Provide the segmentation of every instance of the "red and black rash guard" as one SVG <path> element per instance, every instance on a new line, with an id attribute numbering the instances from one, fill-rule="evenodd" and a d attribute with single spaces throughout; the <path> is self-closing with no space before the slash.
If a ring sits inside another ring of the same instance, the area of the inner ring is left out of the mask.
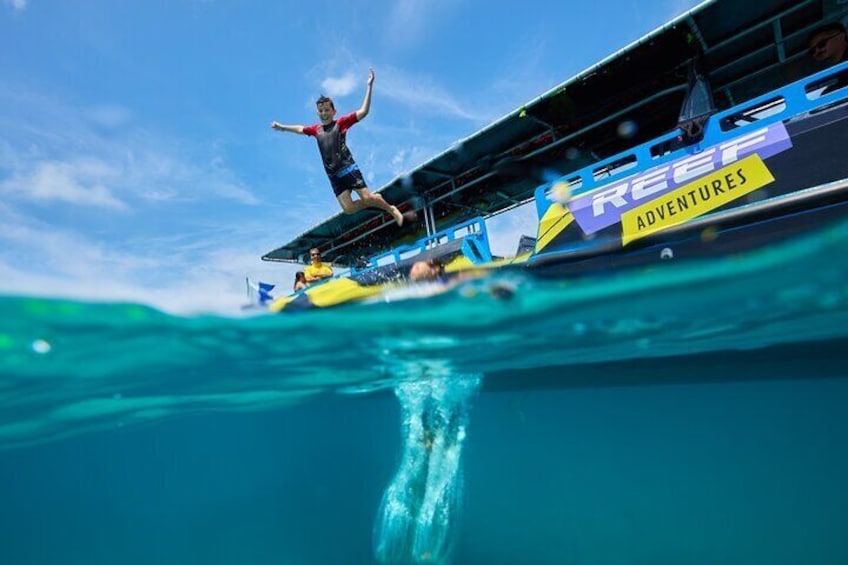
<path id="1" fill-rule="evenodd" d="M 315 137 L 323 160 L 324 166 L 328 176 L 333 177 L 355 164 L 353 157 L 346 144 L 346 131 L 357 122 L 356 112 L 351 112 L 326 125 L 318 124 L 304 127 L 302 133 Z"/>

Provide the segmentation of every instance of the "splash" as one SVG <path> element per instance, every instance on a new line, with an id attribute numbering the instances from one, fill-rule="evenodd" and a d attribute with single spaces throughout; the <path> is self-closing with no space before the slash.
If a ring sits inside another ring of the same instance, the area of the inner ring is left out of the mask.
<path id="1" fill-rule="evenodd" d="M 398 470 L 384 493 L 374 530 L 374 546 L 377 560 L 382 563 L 445 563 L 449 559 L 462 505 L 463 476 L 461 455 L 469 418 L 470 401 L 480 387 L 481 377 L 476 375 L 462 376 L 448 375 L 425 380 L 403 382 L 394 389 L 401 406 L 403 449 Z M 420 367 L 422 373 L 434 373 L 431 363 L 423 362 Z"/>

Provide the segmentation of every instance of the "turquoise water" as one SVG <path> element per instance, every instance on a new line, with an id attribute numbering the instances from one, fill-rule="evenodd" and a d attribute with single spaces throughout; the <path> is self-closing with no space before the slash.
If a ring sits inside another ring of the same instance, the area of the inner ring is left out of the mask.
<path id="1" fill-rule="evenodd" d="M 848 224 L 762 251 L 694 264 L 676 256 L 639 271 L 564 281 L 538 280 L 515 273 L 468 282 L 444 294 L 419 301 L 401 292 L 371 304 L 292 315 L 177 317 L 132 304 L 90 304 L 25 297 L 0 297 L 0 560 L 4 563 L 371 563 L 409 553 L 422 562 L 488 563 L 846 563 L 848 441 L 848 295 L 845 258 Z M 495 289 L 513 288 L 511 299 Z"/>

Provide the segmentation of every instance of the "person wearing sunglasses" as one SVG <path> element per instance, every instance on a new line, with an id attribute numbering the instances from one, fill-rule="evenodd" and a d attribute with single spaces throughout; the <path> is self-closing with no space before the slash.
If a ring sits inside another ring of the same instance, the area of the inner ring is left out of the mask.
<path id="1" fill-rule="evenodd" d="M 312 263 L 306 267 L 304 271 L 306 282 L 310 284 L 314 283 L 323 279 L 328 278 L 333 276 L 333 271 L 331 266 L 322 262 L 319 251 L 316 247 L 310 250 L 310 255 Z"/>
<path id="2" fill-rule="evenodd" d="M 848 42 L 846 39 L 846 27 L 837 21 L 823 26 L 813 31 L 809 37 L 808 45 L 812 58 L 819 63 L 823 63 L 829 66 L 848 60 Z"/>

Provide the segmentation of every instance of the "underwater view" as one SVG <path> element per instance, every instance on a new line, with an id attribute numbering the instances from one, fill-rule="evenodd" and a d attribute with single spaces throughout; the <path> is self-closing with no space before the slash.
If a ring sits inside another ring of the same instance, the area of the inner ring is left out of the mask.
<path id="1" fill-rule="evenodd" d="M 718 259 L 684 262 L 667 251 L 650 267 L 589 277 L 547 280 L 510 272 L 468 281 L 438 296 L 406 291 L 366 304 L 281 315 L 178 317 L 140 305 L 81 303 L 20 296 L 0 298 L 0 501 L 0 542 L 4 563 L 702 563 L 844 563 L 848 558 L 843 526 L 848 518 L 847 418 L 848 269 L 840 258 L 848 242 L 848 223 L 837 223 L 778 245 Z"/>

